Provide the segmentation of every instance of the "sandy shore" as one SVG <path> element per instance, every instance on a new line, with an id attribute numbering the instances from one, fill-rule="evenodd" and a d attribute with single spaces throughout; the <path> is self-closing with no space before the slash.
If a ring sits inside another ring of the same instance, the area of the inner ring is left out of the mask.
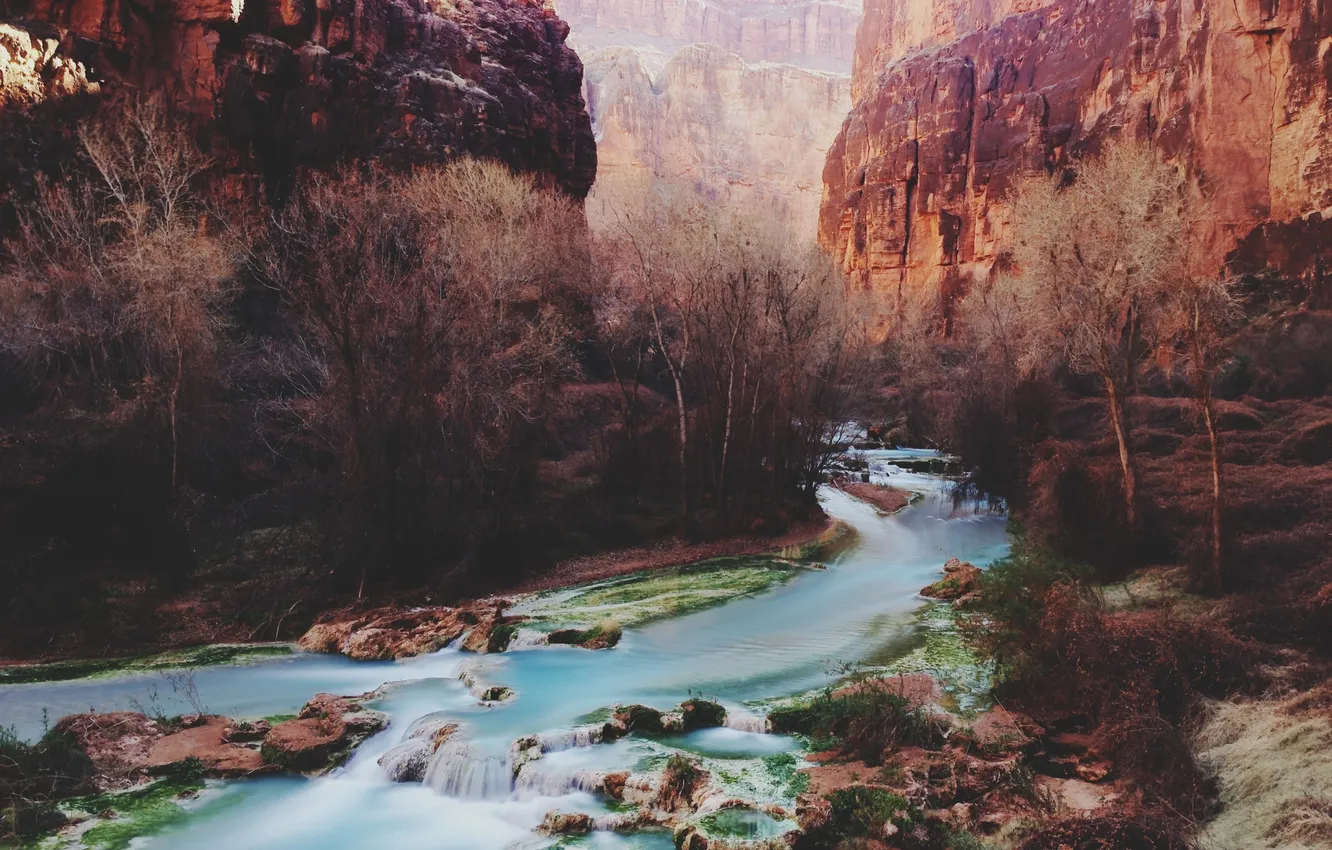
<path id="1" fill-rule="evenodd" d="M 913 496 L 912 492 L 889 486 L 864 483 L 846 482 L 832 485 L 853 497 L 872 504 L 881 511 L 888 514 L 894 514 L 908 506 L 911 502 Z"/>

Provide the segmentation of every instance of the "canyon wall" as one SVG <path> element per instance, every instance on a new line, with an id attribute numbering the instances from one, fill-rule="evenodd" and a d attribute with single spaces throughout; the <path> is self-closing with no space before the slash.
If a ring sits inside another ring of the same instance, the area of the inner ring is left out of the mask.
<path id="1" fill-rule="evenodd" d="M 818 236 L 858 281 L 886 292 L 947 292 L 989 272 L 1003 243 L 1009 190 L 1016 178 L 1049 170 L 1122 134 L 1152 139 L 1164 157 L 1182 167 L 1195 197 L 1209 197 L 1207 220 L 1199 223 L 1197 265 L 1215 271 L 1238 243 L 1282 255 L 1276 234 L 1316 232 L 1332 209 L 1332 134 L 1328 130 L 1332 68 L 1332 12 L 1318 0 L 983 0 L 869 0 L 855 61 L 854 106 L 827 158 Z"/>
<path id="2" fill-rule="evenodd" d="M 572 26 L 582 45 L 592 49 L 612 46 L 641 45 L 651 40 L 660 48 L 668 45 L 673 49 L 699 43 L 714 45 L 752 62 L 779 62 L 844 72 L 851 62 L 860 15 L 860 0 L 687 0 L 559 0 L 559 12 Z"/>
<path id="3" fill-rule="evenodd" d="M 302 166 L 330 167 L 349 159 L 372 158 L 400 165 L 444 161 L 465 153 L 498 158 L 578 197 L 585 197 L 596 175 L 596 147 L 582 95 L 582 63 L 566 42 L 569 27 L 539 0 L 477 0 L 459 5 L 429 0 L 63 0 L 0 0 L 0 113 L 32 110 L 55 95 L 126 88 L 157 94 L 198 120 L 206 146 L 228 167 L 282 181 Z"/>
<path id="4" fill-rule="evenodd" d="M 599 144 L 599 173 L 588 214 L 602 215 L 601 204 L 630 204 L 656 181 L 683 182 L 723 205 L 772 211 L 786 217 L 801 234 L 814 234 L 822 190 L 820 176 L 827 151 L 850 104 L 848 77 L 777 64 L 751 65 L 732 53 L 708 44 L 686 47 L 655 68 L 634 48 L 607 48 L 586 54 L 588 103 L 595 120 Z"/>
<path id="5" fill-rule="evenodd" d="M 784 2 L 669 0 L 649 5 L 638 0 L 556 0 L 572 27 L 571 40 L 586 64 L 585 93 L 598 141 L 599 175 L 588 209 L 594 224 L 633 202 L 657 183 L 687 186 L 720 204 L 768 210 L 786 216 L 799 231 L 812 237 L 816 231 L 825 157 L 851 104 L 849 69 L 859 6 L 825 0 Z"/>

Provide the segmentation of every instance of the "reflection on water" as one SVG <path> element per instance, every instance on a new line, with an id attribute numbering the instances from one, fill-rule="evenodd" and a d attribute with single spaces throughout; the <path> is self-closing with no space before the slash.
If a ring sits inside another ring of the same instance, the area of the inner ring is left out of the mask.
<path id="1" fill-rule="evenodd" d="M 362 693 L 391 681 L 401 682 L 376 705 L 394 718 L 389 730 L 366 743 L 346 769 L 334 776 L 311 781 L 273 780 L 228 784 L 202 803 L 185 829 L 149 841 L 150 848 L 439 848 L 500 848 L 547 845 L 531 832 L 549 809 L 604 811 L 603 803 L 557 779 L 467 795 L 476 799 L 445 796 L 426 786 L 388 784 L 374 760 L 401 739 L 413 721 L 434 711 L 462 723 L 470 759 L 502 763 L 512 742 L 522 735 L 568 731 L 588 714 L 616 703 L 642 703 L 667 709 L 699 693 L 735 709 L 816 688 L 834 680 L 838 664 L 881 660 L 912 647 L 921 587 L 935 580 L 948 557 L 985 564 L 1007 552 L 1004 517 L 966 506 L 957 511 L 942 481 L 892 467 L 893 452 L 865 452 L 876 480 L 925 493 L 926 499 L 890 518 L 840 492 L 827 490 L 820 496 L 828 513 L 854 527 L 860 538 L 823 571 L 808 571 L 763 593 L 626 632 L 618 648 L 604 653 L 556 646 L 482 658 L 483 680 L 514 689 L 515 699 L 482 707 L 456 678 L 460 664 L 477 659 L 451 650 L 398 663 L 356 663 L 338 657 L 301 655 L 244 666 L 200 669 L 195 682 L 210 711 L 242 718 L 290 712 L 316 692 Z M 40 734 L 43 707 L 54 717 L 74 711 L 125 709 L 143 696 L 153 676 L 129 676 L 112 679 L 0 687 L 0 716 L 27 735 Z M 710 757 L 759 757 L 790 749 L 789 739 L 724 728 L 690 736 L 673 744 Z M 633 756 L 625 743 L 543 758 L 542 772 L 574 777 L 579 770 L 608 770 Z M 628 836 L 598 835 L 588 838 L 588 847 L 670 847 L 669 835 Z M 186 711 L 167 696 L 162 701 L 167 712 Z"/>

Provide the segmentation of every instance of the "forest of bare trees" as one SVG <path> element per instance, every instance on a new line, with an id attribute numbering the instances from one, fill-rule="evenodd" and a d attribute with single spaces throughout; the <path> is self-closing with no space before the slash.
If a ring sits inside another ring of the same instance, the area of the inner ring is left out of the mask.
<path id="1" fill-rule="evenodd" d="M 1106 436 L 1114 442 L 1116 505 L 1095 507 L 1106 530 L 1126 542 L 1121 553 L 1132 560 L 1144 534 L 1138 450 L 1133 441 L 1133 398 L 1141 396 L 1144 380 L 1170 381 L 1179 375 L 1197 400 L 1199 420 L 1208 439 L 1212 483 L 1206 535 L 1206 582 L 1218 587 L 1224 583 L 1224 466 L 1211 389 L 1230 354 L 1228 343 L 1239 316 L 1233 281 L 1194 274 L 1189 264 L 1191 224 L 1202 202 L 1185 196 L 1182 177 L 1146 143 L 1125 140 L 1097 156 L 1086 156 L 1067 172 L 1029 177 L 1017 186 L 1008 249 L 995 274 L 948 307 L 957 331 L 947 340 L 932 332 L 944 305 L 930 300 L 908 311 L 895 328 L 888 347 L 911 378 L 906 385 L 944 440 L 974 466 L 980 488 L 1023 504 L 1029 499 L 1053 498 L 1048 491 L 1063 461 L 1047 442 L 1044 459 L 1032 450 L 1050 437 L 1050 423 L 1060 382 L 1070 382 L 1105 401 Z M 1028 493 L 1029 478 L 1043 480 L 1046 493 Z"/>
<path id="2" fill-rule="evenodd" d="M 761 529 L 776 532 L 817 510 L 812 493 L 833 453 L 834 440 L 869 374 L 868 307 L 852 298 L 835 266 L 774 220 L 729 218 L 684 190 L 663 188 L 598 232 L 590 231 L 581 205 L 497 164 L 465 160 L 403 174 L 366 167 L 303 175 L 284 198 L 252 198 L 196 147 L 189 132 L 154 102 L 133 104 L 78 131 L 80 155 L 13 211 L 20 226 L 6 237 L 0 272 L 0 381 L 12 389 L 4 411 L 13 438 L 3 457 L 11 472 L 0 517 L 15 544 L 4 556 L 4 576 L 37 629 L 70 617 L 101 616 L 102 578 L 145 575 L 163 589 L 187 587 L 193 574 L 249 557 L 241 576 L 264 575 L 263 560 L 316 570 L 334 594 L 439 579 L 462 590 L 529 572 L 559 557 L 668 534 L 695 538 Z M 272 544 L 261 557 L 244 555 L 236 542 L 260 531 Z M 62 598 L 57 587 L 73 583 L 87 599 Z M 272 594 L 257 583 L 249 606 Z"/>
<path id="3" fill-rule="evenodd" d="M 599 322 L 616 382 L 638 386 L 652 369 L 669 389 L 675 412 L 679 512 L 687 522 L 697 507 L 724 521 L 767 507 L 808 508 L 840 440 L 839 430 L 850 421 L 871 380 L 870 301 L 850 294 L 831 260 L 812 245 L 805 246 L 775 218 L 739 217 L 708 208 L 702 201 L 662 189 L 640 208 L 618 211 L 599 239 L 600 268 L 609 280 L 599 306 Z M 640 468 L 643 446 L 635 424 L 642 421 L 629 391 L 622 448 L 630 457 L 629 469 Z"/>

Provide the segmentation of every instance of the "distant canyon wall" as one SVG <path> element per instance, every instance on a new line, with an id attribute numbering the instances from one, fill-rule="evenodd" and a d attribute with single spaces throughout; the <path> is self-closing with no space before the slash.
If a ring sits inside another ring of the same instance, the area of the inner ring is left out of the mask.
<path id="1" fill-rule="evenodd" d="M 849 74 L 859 10 L 858 2 L 782 2 L 670 0 L 645 4 L 640 0 L 556 0 L 572 28 L 571 40 L 586 65 L 585 94 L 598 142 L 599 175 L 588 209 L 594 220 L 610 206 L 630 204 L 655 182 L 689 185 L 718 203 L 746 207 L 756 204 L 784 215 L 810 239 L 816 233 L 824 159 L 851 105 Z"/>
<path id="2" fill-rule="evenodd" d="M 861 13 L 859 0 L 796 0 L 792 2 L 756 2 L 752 0 L 559 0 L 560 14 L 570 23 L 582 43 L 594 48 L 642 41 L 634 36 L 644 36 L 672 45 L 709 44 L 727 50 L 748 61 L 804 64 L 844 71 L 852 60 Z"/>
<path id="3" fill-rule="evenodd" d="M 595 121 L 599 145 L 599 177 L 589 204 L 589 215 L 602 215 L 599 204 L 630 204 L 656 181 L 685 183 L 723 205 L 776 212 L 787 218 L 800 233 L 814 235 L 822 189 L 820 178 L 826 153 L 850 104 L 849 78 L 780 64 L 751 65 L 734 54 L 710 45 L 694 45 L 678 51 L 656 70 L 634 48 L 607 48 L 587 54 L 587 100 Z"/>
<path id="4" fill-rule="evenodd" d="M 1332 86 L 1332 8 L 1318 0 L 917 0 L 868 0 L 855 61 L 854 106 L 826 160 L 819 239 L 858 281 L 888 293 L 952 291 L 989 272 L 1003 244 L 1011 185 L 1024 175 L 1043 172 L 1125 134 L 1151 138 L 1165 157 L 1182 167 L 1196 197 L 1211 196 L 1211 219 L 1201 224 L 1197 264 L 1215 270 L 1238 244 L 1274 258 L 1308 254 L 1295 243 L 1312 238 L 1332 215 Z M 1305 262 L 1295 273 L 1323 275 L 1321 264 Z"/>

